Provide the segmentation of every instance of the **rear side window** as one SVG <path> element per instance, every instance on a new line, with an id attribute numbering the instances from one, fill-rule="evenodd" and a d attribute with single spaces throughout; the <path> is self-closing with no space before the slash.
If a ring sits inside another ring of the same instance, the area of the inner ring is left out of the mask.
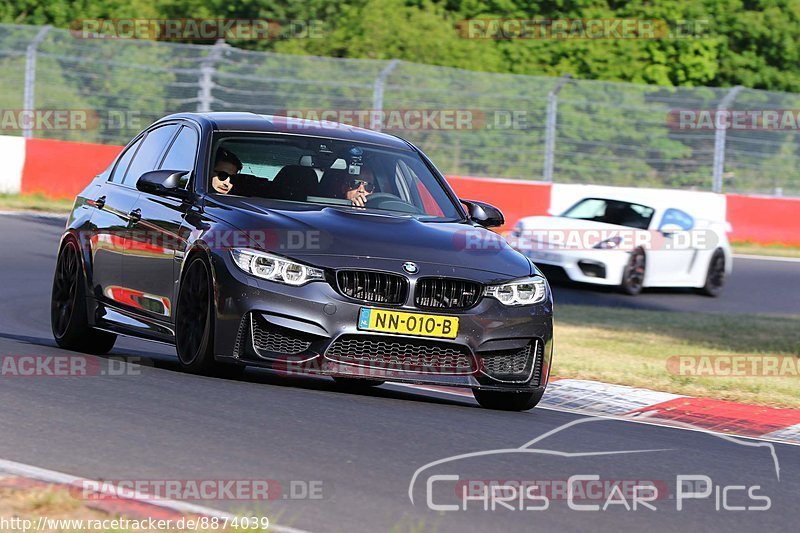
<path id="1" fill-rule="evenodd" d="M 160 168 L 168 170 L 184 170 L 193 171 L 198 142 L 198 135 L 193 128 L 187 127 L 183 127 L 175 140 L 171 146 Z"/>
<path id="2" fill-rule="evenodd" d="M 140 138 L 125 151 L 119 159 L 111 175 L 111 181 L 115 183 L 121 183 L 126 171 L 142 140 L 142 138 Z"/>
<path id="3" fill-rule="evenodd" d="M 141 145 L 132 160 L 123 180 L 123 184 L 131 187 L 135 187 L 136 183 L 141 175 L 145 173 L 156 169 L 159 159 L 165 148 L 174 135 L 178 128 L 178 125 L 167 125 L 155 129 L 149 132 L 141 143 Z"/>
<path id="4" fill-rule="evenodd" d="M 169 149 L 167 154 L 159 169 L 165 170 L 190 171 L 194 170 L 195 158 L 199 139 L 198 135 L 192 127 L 183 126 Z M 186 174 L 182 180 L 181 185 L 184 189 L 188 184 L 191 174 Z"/>

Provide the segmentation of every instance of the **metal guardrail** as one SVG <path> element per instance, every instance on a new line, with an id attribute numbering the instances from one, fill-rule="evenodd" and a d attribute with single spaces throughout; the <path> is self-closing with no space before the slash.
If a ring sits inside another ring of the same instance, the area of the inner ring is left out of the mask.
<path id="1" fill-rule="evenodd" d="M 645 186 L 800 196 L 800 95 L 741 88 L 669 87 L 480 72 L 395 61 L 362 60 L 285 55 L 236 49 L 221 42 L 211 46 L 146 41 L 78 38 L 68 31 L 43 27 L 0 24 L 0 110 L 4 111 L 0 134 L 122 144 L 158 117 L 178 111 L 250 111 L 258 113 L 298 113 L 310 118 L 324 111 L 337 119 L 368 111 L 366 126 L 396 134 L 420 145 L 446 174 L 481 176 L 574 183 Z M 50 128 L 37 124 L 17 125 L 5 115 L 16 110 L 83 110 L 91 115 L 90 127 Z M 409 111 L 430 116 L 455 112 L 467 117 L 466 125 L 440 121 L 427 127 L 391 120 L 392 116 L 405 116 Z M 747 120 L 760 116 L 755 125 L 725 128 L 708 123 L 728 112 L 743 113 Z M 769 111 L 780 119 L 767 128 L 763 115 Z"/>

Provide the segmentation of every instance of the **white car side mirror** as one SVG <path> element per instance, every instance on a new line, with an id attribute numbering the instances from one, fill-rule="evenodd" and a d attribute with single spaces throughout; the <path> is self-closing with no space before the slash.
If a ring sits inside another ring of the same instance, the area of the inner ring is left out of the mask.
<path id="1" fill-rule="evenodd" d="M 664 234 L 670 234 L 679 232 L 683 231 L 683 228 L 676 224 L 672 223 L 662 225 L 659 229 L 659 231 Z"/>

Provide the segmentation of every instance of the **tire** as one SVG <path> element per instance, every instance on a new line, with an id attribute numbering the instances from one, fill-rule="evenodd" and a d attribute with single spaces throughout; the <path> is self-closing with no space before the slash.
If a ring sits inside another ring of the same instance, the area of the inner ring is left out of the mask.
<path id="1" fill-rule="evenodd" d="M 725 257 L 724 253 L 721 249 L 717 249 L 713 254 L 707 271 L 705 285 L 698 291 L 702 294 L 712 297 L 716 297 L 720 295 L 724 286 L 725 280 Z"/>
<path id="2" fill-rule="evenodd" d="M 488 391 L 477 389 L 473 389 L 473 394 L 477 402 L 483 407 L 488 409 L 508 411 L 526 411 L 535 407 L 539 402 L 543 395 L 543 391 L 526 393 Z"/>
<path id="3" fill-rule="evenodd" d="M 644 250 L 638 248 L 631 253 L 623 272 L 622 282 L 620 286 L 621 291 L 629 295 L 638 295 L 642 290 L 645 277 L 646 267 L 646 258 Z"/>
<path id="4" fill-rule="evenodd" d="M 214 309 L 210 269 L 203 257 L 195 257 L 189 264 L 181 282 L 176 311 L 176 350 L 181 368 L 187 372 L 199 374 L 210 374 L 216 367 L 213 351 L 214 341 Z"/>
<path id="5" fill-rule="evenodd" d="M 355 378 L 333 376 L 334 381 L 344 389 L 357 390 L 363 390 L 382 385 L 386 381 Z"/>
<path id="6" fill-rule="evenodd" d="M 62 348 L 97 355 L 108 354 L 116 343 L 116 335 L 92 328 L 89 324 L 85 290 L 86 284 L 77 241 L 68 237 L 58 256 L 51 295 L 51 328 L 56 343 Z"/>

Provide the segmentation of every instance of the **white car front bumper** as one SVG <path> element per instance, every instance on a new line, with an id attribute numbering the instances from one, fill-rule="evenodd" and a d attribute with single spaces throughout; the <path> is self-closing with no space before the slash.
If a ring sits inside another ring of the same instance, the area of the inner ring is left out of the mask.
<path id="1" fill-rule="evenodd" d="M 624 270 L 629 260 L 630 252 L 622 250 L 572 250 L 568 249 L 542 250 L 529 249 L 520 251 L 527 256 L 538 266 L 560 267 L 572 281 L 586 283 L 615 286 L 621 284 Z"/>

